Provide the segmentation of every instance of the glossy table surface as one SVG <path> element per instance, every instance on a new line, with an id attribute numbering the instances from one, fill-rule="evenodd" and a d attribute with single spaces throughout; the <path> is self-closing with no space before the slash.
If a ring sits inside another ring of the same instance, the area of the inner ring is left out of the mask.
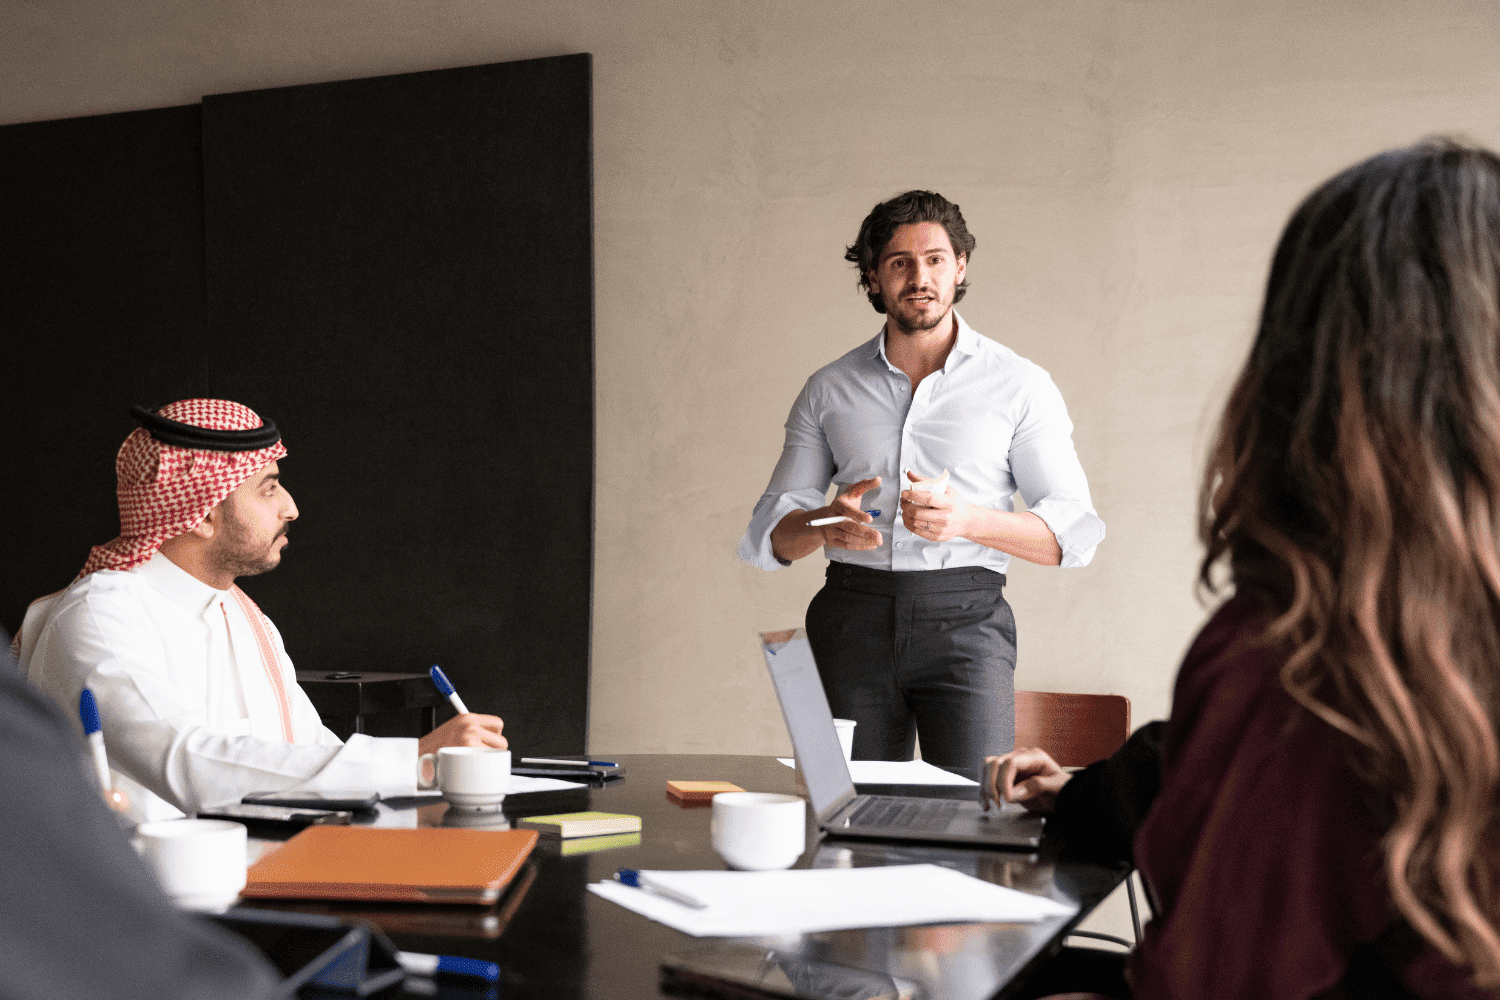
<path id="1" fill-rule="evenodd" d="M 610 876 L 617 869 L 722 870 L 727 866 L 711 851 L 708 804 L 683 805 L 666 794 L 667 780 L 725 780 L 751 791 L 799 793 L 795 771 L 770 757 L 695 755 L 603 755 L 624 765 L 625 778 L 566 791 L 509 796 L 504 807 L 507 824 L 527 815 L 591 809 L 640 815 L 644 824 L 639 844 L 564 856 L 556 839 L 543 838 L 505 896 L 491 907 L 288 903 L 279 908 L 332 914 L 375 922 L 404 950 L 488 959 L 500 965 L 503 982 L 494 994 L 506 998 L 644 998 L 664 996 L 659 982 L 662 957 L 712 944 L 647 919 L 587 891 L 588 884 Z M 1039 853 L 818 838 L 809 825 L 808 850 L 794 867 L 854 867 L 931 862 L 997 884 L 1049 897 L 1077 908 L 1075 916 L 1034 923 L 933 925 L 826 932 L 755 941 L 785 953 L 881 972 L 920 985 L 919 995 L 936 1000 L 980 1000 L 998 996 L 1123 880 L 1127 869 L 1061 858 L 1045 844 Z M 458 825 L 443 803 L 396 811 L 382 803 L 382 824 Z M 860 786 L 860 791 L 969 797 L 973 788 Z"/>

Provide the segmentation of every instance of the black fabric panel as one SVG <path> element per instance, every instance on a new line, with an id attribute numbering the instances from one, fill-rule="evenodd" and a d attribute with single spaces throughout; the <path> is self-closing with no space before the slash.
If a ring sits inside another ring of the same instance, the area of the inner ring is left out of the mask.
<path id="1" fill-rule="evenodd" d="M 241 583 L 279 626 L 298 669 L 416 671 L 440 663 L 472 710 L 500 713 L 515 748 L 530 753 L 581 752 L 586 737 L 591 591 L 593 464 L 593 350 L 590 59 L 582 55 L 211 97 L 203 104 L 209 322 L 217 341 L 210 380 L 215 393 L 245 402 L 278 422 L 289 450 L 282 477 L 302 511 L 279 570 Z"/>
<path id="2" fill-rule="evenodd" d="M 192 106 L 6 126 L 0 129 L 0 254 L 5 263 L 0 286 L 0 329 L 4 339 L 0 415 L 6 427 L 0 554 L 0 621 L 14 632 L 31 600 L 70 584 L 91 548 L 118 535 L 113 456 L 135 424 L 128 411 L 132 403 L 154 405 L 201 393 L 205 387 L 205 320 L 201 178 L 201 108 Z"/>

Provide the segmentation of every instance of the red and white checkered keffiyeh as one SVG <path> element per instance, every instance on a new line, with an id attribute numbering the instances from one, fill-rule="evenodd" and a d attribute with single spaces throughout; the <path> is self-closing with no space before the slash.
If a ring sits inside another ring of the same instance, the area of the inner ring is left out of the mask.
<path id="1" fill-rule="evenodd" d="M 238 486 L 268 464 L 287 454 L 281 441 L 257 451 L 237 452 L 191 449 L 165 444 L 153 438 L 145 428 L 137 428 L 126 439 L 116 456 L 117 494 L 121 525 L 121 536 L 92 550 L 79 578 L 101 569 L 128 570 L 151 559 L 163 541 L 193 529 Z M 260 417 L 244 405 L 224 400 L 189 399 L 160 408 L 159 415 L 173 421 L 216 430 L 253 430 L 264 425 Z"/>

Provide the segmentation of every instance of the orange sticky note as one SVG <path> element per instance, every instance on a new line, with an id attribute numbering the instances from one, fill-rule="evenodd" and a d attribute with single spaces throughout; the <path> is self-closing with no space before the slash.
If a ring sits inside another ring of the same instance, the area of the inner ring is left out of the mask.
<path id="1" fill-rule="evenodd" d="M 710 800 L 713 795 L 723 792 L 734 792 L 745 791 L 740 786 L 724 781 L 667 781 L 667 792 L 674 798 L 684 802 L 700 802 Z"/>

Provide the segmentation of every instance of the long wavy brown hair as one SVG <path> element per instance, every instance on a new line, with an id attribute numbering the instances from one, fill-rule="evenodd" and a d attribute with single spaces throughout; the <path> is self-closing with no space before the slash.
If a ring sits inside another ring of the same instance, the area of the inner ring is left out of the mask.
<path id="1" fill-rule="evenodd" d="M 1353 739 L 1354 766 L 1391 812 L 1383 847 L 1386 877 L 1398 914 L 1450 960 L 1470 968 L 1479 986 L 1500 987 L 1500 529 L 1500 157 L 1443 139 L 1378 155 L 1335 176 L 1311 194 L 1291 218 L 1274 255 L 1258 333 L 1226 408 L 1200 493 L 1200 531 L 1206 547 L 1199 582 L 1211 591 L 1226 553 L 1236 590 L 1266 600 L 1277 614 L 1267 637 L 1293 649 L 1281 682 L 1297 702 Z"/>

